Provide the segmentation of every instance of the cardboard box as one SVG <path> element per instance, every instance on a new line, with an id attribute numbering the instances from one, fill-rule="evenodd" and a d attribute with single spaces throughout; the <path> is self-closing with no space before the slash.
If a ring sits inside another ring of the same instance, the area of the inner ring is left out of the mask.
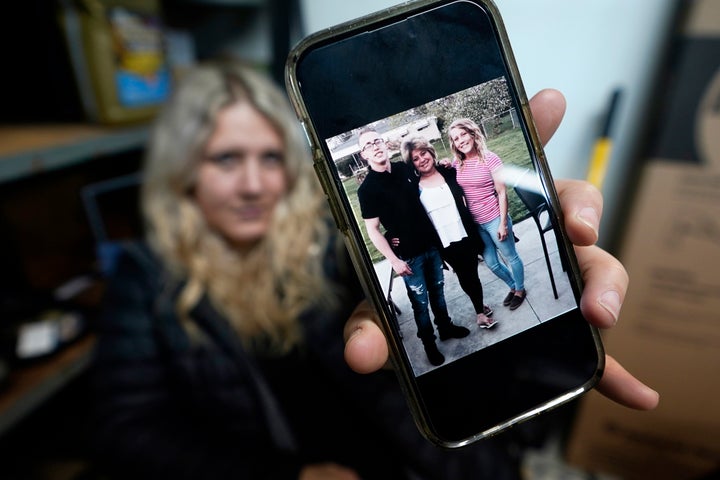
<path id="1" fill-rule="evenodd" d="M 660 392 L 662 401 L 656 411 L 638 412 L 616 405 L 593 391 L 583 401 L 568 443 L 567 462 L 588 471 L 611 474 L 624 479 L 699 479 L 720 474 L 720 0 L 696 0 L 688 2 L 688 9 L 674 46 L 668 88 L 657 99 L 662 105 L 650 143 L 650 154 L 641 171 L 619 255 L 630 275 L 631 281 L 619 325 L 604 336 L 607 350 L 634 374 Z"/>

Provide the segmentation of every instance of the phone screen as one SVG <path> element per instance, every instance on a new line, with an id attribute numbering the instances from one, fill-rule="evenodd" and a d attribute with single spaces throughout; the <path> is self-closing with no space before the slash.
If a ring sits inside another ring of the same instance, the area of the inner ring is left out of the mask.
<path id="1" fill-rule="evenodd" d="M 496 19 L 477 2 L 457 1 L 440 6 L 432 5 L 409 16 L 389 17 L 364 30 L 340 34 L 305 51 L 297 62 L 297 79 L 312 127 L 321 141 L 327 173 L 337 195 L 335 202 L 348 214 L 348 234 L 355 239 L 362 262 L 370 267 L 370 282 L 383 300 L 380 306 L 400 344 L 401 363 L 409 370 L 416 396 L 434 437 L 444 444 L 456 444 L 536 411 L 538 407 L 586 389 L 600 369 L 598 338 L 579 312 L 580 287 L 572 254 L 560 227 L 559 215 L 541 151 L 535 145 L 522 110 L 524 97 L 498 33 Z M 435 233 L 417 227 L 416 215 L 404 212 L 398 204 L 378 194 L 377 182 L 388 182 L 387 161 L 397 177 L 408 175 L 407 185 L 392 186 L 418 196 Z M 461 338 L 438 339 L 443 308 L 430 295 L 438 277 L 450 321 L 471 331 Z M 414 262 L 426 235 L 431 235 L 442 260 L 440 275 L 425 264 Z M 428 312 L 435 324 L 436 345 L 445 360 L 432 362 L 419 332 L 427 327 L 427 320 L 417 320 Z M 456 181 L 461 187 L 462 199 L 475 223 L 462 222 L 456 215 L 447 187 Z M 397 257 L 407 263 L 412 273 L 398 271 L 369 232 L 377 227 Z M 417 285 L 407 278 L 424 275 L 427 280 L 424 295 L 430 305 L 419 311 Z M 482 293 L 468 281 L 467 264 L 475 265 Z M 466 248 L 459 254 L 456 245 L 466 237 L 478 248 L 469 257 Z M 525 289 L 524 299 L 513 301 L 510 288 Z M 432 170 L 443 170 L 443 181 Z"/>

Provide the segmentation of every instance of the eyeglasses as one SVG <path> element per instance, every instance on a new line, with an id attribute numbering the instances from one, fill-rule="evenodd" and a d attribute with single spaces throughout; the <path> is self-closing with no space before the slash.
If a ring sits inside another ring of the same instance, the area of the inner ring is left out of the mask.
<path id="1" fill-rule="evenodd" d="M 378 138 L 373 141 L 367 143 L 362 147 L 361 151 L 364 152 L 369 149 L 375 147 L 379 147 L 386 142 L 382 138 Z"/>

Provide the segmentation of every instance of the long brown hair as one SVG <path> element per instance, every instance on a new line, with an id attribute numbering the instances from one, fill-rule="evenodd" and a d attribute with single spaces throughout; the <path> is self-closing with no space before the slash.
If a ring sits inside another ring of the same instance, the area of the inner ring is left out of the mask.
<path id="1" fill-rule="evenodd" d="M 418 137 L 414 137 L 403 142 L 401 146 L 401 154 L 403 159 L 410 167 L 414 168 L 412 156 L 413 152 L 417 150 L 421 150 L 429 152 L 436 163 L 437 159 L 437 153 L 435 149 L 426 138 L 420 136 Z"/>

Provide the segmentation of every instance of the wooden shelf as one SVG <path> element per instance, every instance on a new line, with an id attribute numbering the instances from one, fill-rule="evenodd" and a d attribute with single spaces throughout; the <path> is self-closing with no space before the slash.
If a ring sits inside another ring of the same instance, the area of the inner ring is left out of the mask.
<path id="1" fill-rule="evenodd" d="M 143 147 L 148 138 L 148 127 L 144 125 L 128 127 L 108 127 L 77 124 L 59 125 L 0 126 L 0 183 L 11 181 L 76 164 L 103 156 Z"/>
<path id="2" fill-rule="evenodd" d="M 48 358 L 28 366 L 18 367 L 12 370 L 5 386 L 0 392 L 0 435 L 5 433 L 75 378 L 87 369 L 91 363 L 93 347 L 95 343 L 95 336 L 87 335 Z"/>

